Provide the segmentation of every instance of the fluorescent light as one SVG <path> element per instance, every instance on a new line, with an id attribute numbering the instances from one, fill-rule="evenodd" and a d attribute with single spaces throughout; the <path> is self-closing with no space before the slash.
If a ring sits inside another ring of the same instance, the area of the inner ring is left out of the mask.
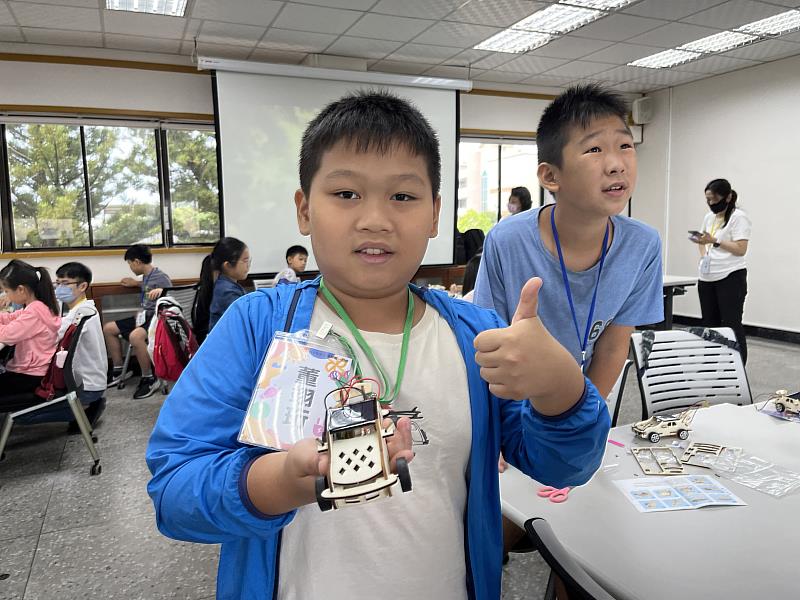
<path id="1" fill-rule="evenodd" d="M 694 52 L 709 53 L 723 52 L 735 48 L 746 45 L 758 39 L 757 36 L 736 32 L 724 31 L 685 44 L 678 47 L 678 50 L 686 50 Z"/>
<path id="2" fill-rule="evenodd" d="M 507 29 L 498 33 L 484 41 L 474 47 L 476 49 L 512 53 L 523 53 L 544 45 L 553 39 L 553 35 L 537 32 Z"/>
<path id="3" fill-rule="evenodd" d="M 106 0 L 106 9 L 111 10 L 134 12 L 168 16 L 183 17 L 186 9 L 187 0 L 173 0 L 169 2 L 165 0 Z"/>
<path id="4" fill-rule="evenodd" d="M 638 59 L 627 64 L 631 66 L 657 69 L 660 68 L 667 68 L 688 62 L 702 56 L 700 53 L 681 50 L 671 49 Z"/>
<path id="5" fill-rule="evenodd" d="M 612 10 L 617 9 L 632 3 L 635 0 L 561 0 L 561 3 L 571 5 L 600 10 Z"/>
<path id="6" fill-rule="evenodd" d="M 534 13 L 511 26 L 511 30 L 518 30 L 533 31 L 552 34 L 564 34 L 579 28 L 603 16 L 604 12 L 563 4 L 556 4 Z"/>
<path id="7" fill-rule="evenodd" d="M 795 30 L 800 29 L 800 11 L 796 10 L 790 10 L 783 13 L 744 25 L 736 29 L 735 31 L 764 36 L 775 36 L 790 32 Z"/>

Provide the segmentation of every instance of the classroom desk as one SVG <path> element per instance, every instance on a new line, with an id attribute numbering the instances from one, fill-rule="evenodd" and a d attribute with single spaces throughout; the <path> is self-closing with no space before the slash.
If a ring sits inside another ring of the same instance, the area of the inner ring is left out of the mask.
<path id="1" fill-rule="evenodd" d="M 615 598 L 657 600 L 753 600 L 759 598 L 800 598 L 797 558 L 800 545 L 800 490 L 778 499 L 723 478 L 719 480 L 749 506 L 715 507 L 673 512 L 640 514 L 611 481 L 632 478 L 635 473 L 643 477 L 635 459 L 622 448 L 607 444 L 603 465 L 619 463 L 617 470 L 606 472 L 599 470 L 588 484 L 572 490 L 566 503 L 555 504 L 537 496 L 539 484 L 512 467 L 500 476 L 503 514 L 521 526 L 532 517 L 546 518 L 558 538 L 592 577 Z M 752 406 L 720 405 L 698 411 L 689 440 L 741 447 L 748 452 L 800 473 L 800 424 L 776 419 L 757 412 Z M 648 446 L 649 442 L 634 439 L 629 425 L 614 428 L 609 437 L 627 445 Z M 699 467 L 687 467 L 689 473 L 711 473 Z M 666 438 L 665 445 L 678 438 Z"/>
<path id="2" fill-rule="evenodd" d="M 659 325 L 658 329 L 671 330 L 673 325 L 673 300 L 674 296 L 683 295 L 686 293 L 686 287 L 697 285 L 698 277 L 688 277 L 669 275 L 663 275 L 663 282 L 664 321 Z"/>

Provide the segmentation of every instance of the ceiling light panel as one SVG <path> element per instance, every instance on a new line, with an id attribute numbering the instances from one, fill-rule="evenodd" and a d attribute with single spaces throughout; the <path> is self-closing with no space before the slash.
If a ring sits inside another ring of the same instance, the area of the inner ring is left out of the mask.
<path id="1" fill-rule="evenodd" d="M 475 49 L 509 53 L 523 53 L 544 45 L 553 39 L 552 35 L 544 33 L 531 31 L 524 31 L 512 29 L 502 31 L 482 42 L 474 47 Z"/>
<path id="2" fill-rule="evenodd" d="M 111 10 L 134 12 L 179 17 L 183 17 L 186 9 L 187 0 L 106 0 L 106 9 Z"/>
<path id="3" fill-rule="evenodd" d="M 604 16 L 604 12 L 563 4 L 557 4 L 535 13 L 512 25 L 511 29 L 533 31 L 551 34 L 564 34 L 579 28 Z"/>
<path id="4" fill-rule="evenodd" d="M 685 50 L 693 52 L 708 53 L 722 52 L 743 46 L 757 40 L 757 36 L 738 32 L 724 31 L 685 44 L 678 47 L 678 50 Z"/>
<path id="5" fill-rule="evenodd" d="M 735 31 L 756 35 L 768 36 L 776 36 L 800 29 L 800 10 L 791 10 L 789 11 L 744 25 L 735 29 Z"/>
<path id="6" fill-rule="evenodd" d="M 632 3 L 634 0 L 561 0 L 561 4 L 564 4 L 583 7 L 593 9 L 604 10 L 608 11 L 618 9 Z"/>
<path id="7" fill-rule="evenodd" d="M 688 62 L 702 56 L 700 53 L 682 50 L 671 49 L 635 60 L 627 64 L 630 66 L 641 67 L 654 69 L 667 68 Z"/>

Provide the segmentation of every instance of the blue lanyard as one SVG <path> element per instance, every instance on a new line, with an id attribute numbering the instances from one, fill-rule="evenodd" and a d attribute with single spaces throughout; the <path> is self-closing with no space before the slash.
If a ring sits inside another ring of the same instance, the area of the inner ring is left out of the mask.
<path id="1" fill-rule="evenodd" d="M 607 246 L 609 234 L 609 225 L 607 224 L 603 241 L 598 273 L 597 279 L 592 298 L 584 335 L 582 339 L 580 333 L 573 299 L 561 246 L 555 222 L 555 215 L 556 205 L 554 205 L 551 214 L 551 226 L 558 255 L 565 289 L 582 354 L 581 361 L 581 371 L 584 368 L 588 338 L 591 327 L 594 314 L 598 289 L 607 250 Z"/>
<path id="2" fill-rule="evenodd" d="M 143 279 L 141 287 L 142 292 L 141 290 L 140 306 L 144 307 L 144 303 L 145 295 L 147 291 L 147 285 L 153 273 L 159 269 L 156 267 L 151 270 Z"/>

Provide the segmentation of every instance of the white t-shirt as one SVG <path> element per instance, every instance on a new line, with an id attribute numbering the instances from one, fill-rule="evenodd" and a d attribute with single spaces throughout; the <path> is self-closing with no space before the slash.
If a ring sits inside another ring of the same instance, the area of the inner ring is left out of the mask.
<path id="1" fill-rule="evenodd" d="M 300 281 L 295 271 L 292 268 L 288 267 L 277 273 L 273 281 L 273 287 L 283 282 L 294 283 Z"/>
<path id="2" fill-rule="evenodd" d="M 464 538 L 464 518 L 467 498 L 466 475 L 471 447 L 471 418 L 465 365 L 454 334 L 445 320 L 427 305 L 423 317 L 412 329 L 405 373 L 400 393 L 393 405 L 394 410 L 419 410 L 423 419 L 412 420 L 415 443 L 426 437 L 429 444 L 413 446 L 416 456 L 409 466 L 413 487 L 410 493 L 398 493 L 390 498 L 323 513 L 316 504 L 302 507 L 292 522 L 284 528 L 280 554 L 278 600 L 353 600 L 389 597 L 446 600 L 465 600 L 467 596 Z M 363 336 L 394 381 L 399 360 L 402 334 L 395 335 L 362 331 Z M 374 376 L 375 372 L 343 323 L 331 309 L 318 299 L 312 316 L 311 330 L 316 331 L 326 320 L 333 324 L 335 332 L 345 336 L 357 353 L 364 376 Z"/>
<path id="3" fill-rule="evenodd" d="M 724 213 L 717 215 L 711 212 L 706 215 L 703 222 L 702 231 L 710 233 L 714 231 L 713 236 L 719 241 L 730 241 L 749 240 L 751 235 L 751 222 L 748 216 L 743 210 L 736 208 L 731 215 L 727 225 L 723 227 L 724 219 Z M 722 280 L 734 271 L 746 268 L 745 256 L 736 256 L 720 247 L 708 246 L 708 255 L 710 259 L 710 269 L 708 273 L 700 272 L 699 280 L 711 282 Z"/>

